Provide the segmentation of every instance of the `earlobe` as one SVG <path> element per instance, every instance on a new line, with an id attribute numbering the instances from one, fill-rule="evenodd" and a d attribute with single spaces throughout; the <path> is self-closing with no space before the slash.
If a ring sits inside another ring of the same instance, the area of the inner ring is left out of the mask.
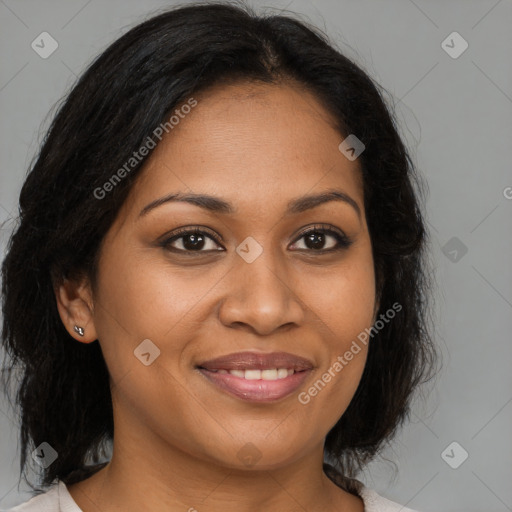
<path id="1" fill-rule="evenodd" d="M 81 336 L 84 336 L 85 334 L 84 329 L 80 326 L 74 325 L 74 331 Z"/>
<path id="2" fill-rule="evenodd" d="M 59 314 L 64 326 L 71 336 L 82 343 L 91 343 L 97 339 L 97 335 L 93 318 L 92 299 L 89 286 L 87 281 L 78 282 L 71 280 L 65 278 L 54 290 Z"/>

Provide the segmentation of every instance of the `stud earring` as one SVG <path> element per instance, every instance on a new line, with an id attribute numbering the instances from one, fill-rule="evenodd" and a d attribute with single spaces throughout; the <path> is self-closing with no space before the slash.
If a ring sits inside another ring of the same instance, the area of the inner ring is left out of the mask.
<path id="1" fill-rule="evenodd" d="M 74 327 L 74 331 L 80 335 L 80 336 L 84 336 L 84 329 L 82 327 L 75 325 Z"/>

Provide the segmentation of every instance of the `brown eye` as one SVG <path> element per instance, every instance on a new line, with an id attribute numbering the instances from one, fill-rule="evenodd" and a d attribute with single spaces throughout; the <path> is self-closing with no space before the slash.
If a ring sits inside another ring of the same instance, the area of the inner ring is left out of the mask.
<path id="1" fill-rule="evenodd" d="M 186 229 L 180 230 L 170 237 L 161 242 L 161 246 L 174 252 L 207 252 L 223 250 L 222 248 L 217 248 L 220 241 L 217 236 L 200 229 L 195 228 L 193 229 Z M 177 247 L 173 245 L 177 242 Z"/>
<path id="2" fill-rule="evenodd" d="M 294 249 L 301 250 L 307 250 L 317 252 L 329 252 L 348 248 L 353 243 L 350 239 L 340 231 L 340 232 L 331 228 L 325 228 L 316 226 L 301 234 L 295 243 L 295 246 L 298 240 L 304 239 L 304 248 L 299 247 Z M 328 247 L 324 247 L 327 243 Z M 334 245 L 332 242 L 334 239 Z"/>

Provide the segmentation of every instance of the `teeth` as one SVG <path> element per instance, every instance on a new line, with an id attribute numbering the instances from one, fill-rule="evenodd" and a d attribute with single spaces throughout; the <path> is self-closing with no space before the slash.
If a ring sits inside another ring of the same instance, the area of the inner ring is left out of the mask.
<path id="1" fill-rule="evenodd" d="M 267 369 L 261 371 L 261 378 L 264 380 L 277 380 L 278 376 L 278 370 L 276 369 Z"/>
<path id="2" fill-rule="evenodd" d="M 286 378 L 288 375 L 288 370 L 284 368 L 281 368 L 277 370 L 277 378 L 279 379 Z"/>
<path id="3" fill-rule="evenodd" d="M 276 380 L 285 378 L 294 374 L 295 373 L 293 369 L 281 368 L 275 368 L 262 370 L 257 369 L 237 370 L 229 370 L 229 372 L 225 370 L 218 370 L 218 373 L 230 373 L 230 374 L 240 378 L 244 378 L 248 380 Z"/>
<path id="4" fill-rule="evenodd" d="M 261 370 L 245 370 L 245 379 L 248 380 L 257 380 L 262 378 L 262 374 Z"/>

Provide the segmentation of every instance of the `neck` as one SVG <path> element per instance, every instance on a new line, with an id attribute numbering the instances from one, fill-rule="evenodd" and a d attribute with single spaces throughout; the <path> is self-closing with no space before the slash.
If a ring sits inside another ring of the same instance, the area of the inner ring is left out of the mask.
<path id="1" fill-rule="evenodd" d="M 192 455 L 181 450 L 178 443 L 171 445 L 147 429 L 143 432 L 125 431 L 118 425 L 114 442 L 112 459 L 105 467 L 86 480 L 69 486 L 68 490 L 83 512 L 136 512 L 155 510 L 181 510 L 191 512 L 248 512 L 294 510 L 346 512 L 363 512 L 362 500 L 338 487 L 323 472 L 323 445 L 319 445 L 292 462 L 272 469 L 232 468 Z"/>

